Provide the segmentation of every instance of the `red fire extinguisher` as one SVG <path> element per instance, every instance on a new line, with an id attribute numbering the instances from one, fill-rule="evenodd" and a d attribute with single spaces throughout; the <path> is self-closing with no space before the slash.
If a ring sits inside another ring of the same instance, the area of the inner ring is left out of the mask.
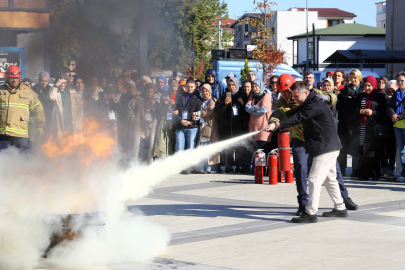
<path id="1" fill-rule="evenodd" d="M 264 180 L 263 178 L 264 174 L 264 168 L 266 165 L 265 163 L 266 159 L 265 152 L 264 154 L 263 149 L 259 149 L 254 153 L 255 169 L 255 183 L 259 184 L 263 184 Z"/>
<path id="2" fill-rule="evenodd" d="M 269 154 L 268 158 L 268 162 L 269 180 L 269 184 L 272 185 L 276 185 L 278 182 L 278 174 L 277 176 L 278 170 L 278 161 L 277 150 L 272 150 Z"/>
<path id="3" fill-rule="evenodd" d="M 293 156 L 291 152 L 290 154 L 290 170 L 285 172 L 285 182 L 288 183 L 293 183 Z"/>
<path id="4" fill-rule="evenodd" d="M 290 171 L 291 166 L 290 157 L 290 141 L 289 132 L 287 131 L 279 131 L 278 136 L 278 144 L 279 164 L 279 171 L 281 172 L 286 171 Z"/>

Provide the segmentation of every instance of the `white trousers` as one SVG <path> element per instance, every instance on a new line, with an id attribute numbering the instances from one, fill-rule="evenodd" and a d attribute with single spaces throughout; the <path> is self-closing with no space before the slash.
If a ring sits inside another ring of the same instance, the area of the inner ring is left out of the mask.
<path id="1" fill-rule="evenodd" d="M 334 151 L 314 157 L 311 168 L 309 174 L 308 179 L 309 201 L 306 207 L 306 212 L 311 215 L 315 215 L 318 211 L 320 195 L 323 183 L 329 194 L 337 210 L 344 210 L 345 208 L 337 180 L 336 179 L 336 161 L 340 151 Z"/>

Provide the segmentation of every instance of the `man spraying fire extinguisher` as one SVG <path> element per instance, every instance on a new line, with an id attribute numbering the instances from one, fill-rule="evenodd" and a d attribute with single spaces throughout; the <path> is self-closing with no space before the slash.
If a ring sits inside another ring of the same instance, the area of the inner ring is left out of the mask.
<path id="1" fill-rule="evenodd" d="M 40 136 L 43 134 L 45 122 L 45 116 L 42 105 L 34 92 L 23 83 L 21 83 L 21 70 L 15 64 L 8 67 L 6 74 L 6 83 L 0 86 L 0 150 L 4 149 L 12 145 L 20 149 L 20 151 L 25 151 L 28 146 L 28 140 L 29 136 L 28 129 L 28 124 L 30 116 L 35 118 L 37 128 L 37 132 Z"/>
<path id="2" fill-rule="evenodd" d="M 334 124 L 333 118 L 329 119 L 332 115 L 325 101 L 331 103 L 331 97 L 323 96 L 314 91 L 310 91 L 306 83 L 300 82 L 289 84 L 292 80 L 286 80 L 285 76 L 280 76 L 281 80 L 278 84 L 280 91 L 289 91 L 282 94 L 283 99 L 278 100 L 279 105 L 272 117 L 268 129 L 295 127 L 292 131 L 294 139 L 300 138 L 305 139 L 305 146 L 306 150 L 313 158 L 313 162 L 309 176 L 309 195 L 307 200 L 306 210 L 299 218 L 295 218 L 291 221 L 298 223 L 304 223 L 317 222 L 316 212 L 318 208 L 320 189 L 323 183 L 327 178 L 325 186 L 328 188 L 335 205 L 335 210 L 323 214 L 327 217 L 332 216 L 336 217 L 347 216 L 345 204 L 340 193 L 338 181 L 336 179 L 336 157 L 333 162 L 334 154 L 338 154 L 341 146 Z M 306 192 L 306 173 L 300 176 L 302 183 L 298 183 L 298 175 L 297 178 L 297 190 L 300 192 L 300 187 Z M 297 154 L 294 158 L 294 166 L 299 162 L 302 167 L 306 168 L 307 156 L 302 161 Z M 280 104 L 290 108 L 286 111 Z M 286 118 L 287 111 L 290 117 L 281 121 L 280 120 Z M 303 173 L 301 169 L 297 173 Z M 288 83 L 288 88 L 281 86 L 286 86 Z M 321 171 L 319 165 L 322 164 Z M 277 109 L 281 111 L 276 113 Z M 324 163 L 326 159 L 328 164 Z M 300 203 L 300 194 L 298 199 Z"/>
<path id="3" fill-rule="evenodd" d="M 302 123 L 298 125 L 290 128 L 292 137 L 292 147 L 295 173 L 297 190 L 298 194 L 297 199 L 299 206 L 296 215 L 298 216 L 305 212 L 305 208 L 308 202 L 307 182 L 308 166 L 308 154 L 305 148 L 305 142 Z M 292 98 L 291 90 L 295 88 L 294 79 L 290 74 L 283 74 L 278 78 L 277 85 L 277 90 L 281 93 L 281 97 L 277 102 L 275 106 L 275 110 L 270 119 L 269 123 L 277 122 L 286 118 L 295 112 L 299 108 L 299 104 Z M 358 210 L 358 205 L 354 203 L 348 194 L 348 191 L 345 186 L 343 178 L 341 174 L 339 164 L 337 164 L 337 179 L 345 205 L 348 210 Z M 312 91 L 316 91 L 329 107 L 336 105 L 337 99 L 336 94 L 329 92 L 324 92 L 317 90 L 309 90 Z"/>

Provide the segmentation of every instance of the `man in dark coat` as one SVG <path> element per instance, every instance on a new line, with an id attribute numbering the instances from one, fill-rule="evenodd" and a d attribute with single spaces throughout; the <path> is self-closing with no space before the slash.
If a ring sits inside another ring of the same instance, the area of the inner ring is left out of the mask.
<path id="1" fill-rule="evenodd" d="M 336 207 L 330 212 L 323 213 L 323 217 L 347 217 L 347 212 L 336 178 L 336 160 L 342 147 L 337 133 L 334 119 L 331 111 L 324 101 L 319 97 L 315 91 L 309 91 L 308 86 L 305 82 L 299 82 L 296 89 L 291 91 L 293 98 L 300 106 L 290 117 L 284 120 L 270 124 L 267 128 L 267 130 L 283 129 L 301 124 L 303 125 L 303 129 L 305 141 L 305 147 L 310 156 L 313 157 L 313 161 L 308 178 L 309 192 L 309 200 L 305 211 L 300 217 L 291 219 L 293 223 L 313 223 L 317 222 L 317 213 L 322 185 L 324 183 Z"/>

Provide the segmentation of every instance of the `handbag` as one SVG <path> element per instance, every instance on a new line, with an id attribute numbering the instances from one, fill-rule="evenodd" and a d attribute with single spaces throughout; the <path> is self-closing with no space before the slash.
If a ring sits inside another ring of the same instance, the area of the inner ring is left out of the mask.
<path id="1" fill-rule="evenodd" d="M 212 128 L 206 125 L 202 128 L 201 133 L 201 137 L 209 138 L 211 137 L 212 129 Z"/>
<path id="2" fill-rule="evenodd" d="M 374 135 L 378 138 L 388 138 L 389 136 L 389 130 L 387 125 L 384 125 L 376 124 L 375 129 Z"/>

